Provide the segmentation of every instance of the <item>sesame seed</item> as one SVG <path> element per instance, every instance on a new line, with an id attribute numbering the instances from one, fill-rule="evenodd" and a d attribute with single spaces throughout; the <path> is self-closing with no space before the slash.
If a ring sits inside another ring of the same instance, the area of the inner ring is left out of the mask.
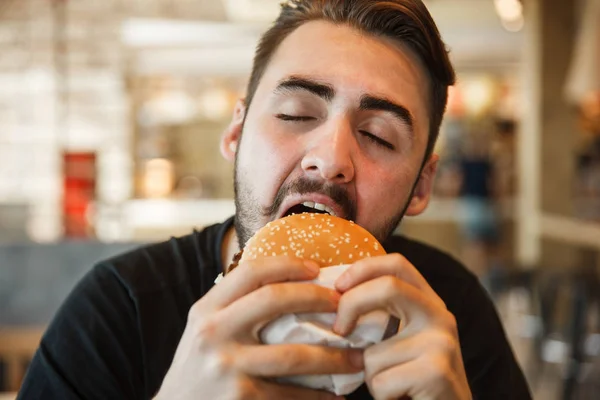
<path id="1" fill-rule="evenodd" d="M 263 251 L 264 251 L 262 247 L 261 247 L 258 249 L 259 253 L 263 253 Z"/>
<path id="2" fill-rule="evenodd" d="M 349 255 L 349 259 L 352 259 L 353 258 L 353 254 L 350 253 Z"/>
<path id="3" fill-rule="evenodd" d="M 365 238 L 364 241 L 367 242 L 370 240 L 367 238 Z"/>

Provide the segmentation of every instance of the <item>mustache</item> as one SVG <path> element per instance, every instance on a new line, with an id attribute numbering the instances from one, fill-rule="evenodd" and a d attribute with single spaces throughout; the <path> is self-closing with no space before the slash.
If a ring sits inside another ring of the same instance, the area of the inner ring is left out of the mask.
<path id="1" fill-rule="evenodd" d="M 345 217 L 350 220 L 356 220 L 356 203 L 350 197 L 345 189 L 337 185 L 324 183 L 302 177 L 294 181 L 280 187 L 275 197 L 272 205 L 263 209 L 263 215 L 269 217 L 273 216 L 280 208 L 286 197 L 292 194 L 304 195 L 310 193 L 318 193 L 329 197 L 342 208 Z"/>

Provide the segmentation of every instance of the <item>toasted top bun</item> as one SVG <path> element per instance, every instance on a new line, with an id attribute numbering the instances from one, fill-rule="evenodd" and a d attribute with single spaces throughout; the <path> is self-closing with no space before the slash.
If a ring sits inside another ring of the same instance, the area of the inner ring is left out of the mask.
<path id="1" fill-rule="evenodd" d="M 309 213 L 292 215 L 270 222 L 258 231 L 247 243 L 241 256 L 240 262 L 272 256 L 283 256 L 287 255 L 317 261 L 321 267 L 350 264 L 367 257 L 387 254 L 375 237 L 366 230 L 353 222 L 327 214 Z"/>

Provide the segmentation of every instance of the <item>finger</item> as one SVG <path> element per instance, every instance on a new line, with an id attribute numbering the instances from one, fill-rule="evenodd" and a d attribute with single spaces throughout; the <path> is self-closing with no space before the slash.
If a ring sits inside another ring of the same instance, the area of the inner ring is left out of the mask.
<path id="1" fill-rule="evenodd" d="M 253 399 L 260 400 L 285 399 L 294 400 L 342 400 L 346 398 L 329 392 L 310 389 L 297 386 L 280 384 L 259 380 L 254 380 L 255 390 L 255 394 L 248 397 Z"/>
<path id="2" fill-rule="evenodd" d="M 435 322 L 448 312 L 444 305 L 443 309 L 437 301 L 413 286 L 397 278 L 390 276 L 384 276 L 363 283 L 343 294 L 340 299 L 336 321 L 334 329 L 339 335 L 346 335 L 354 329 L 356 322 L 360 316 L 375 310 L 383 310 L 400 319 L 404 330 L 408 332 L 412 329 L 419 329 L 429 323 Z"/>
<path id="3" fill-rule="evenodd" d="M 279 282 L 313 280 L 319 275 L 319 266 L 314 262 L 292 257 L 282 256 L 280 257 L 269 257 L 258 260 L 251 260 L 241 264 L 227 275 L 204 296 L 204 303 L 211 304 L 212 309 L 218 309 L 226 306 L 243 296 L 265 285 Z"/>
<path id="4" fill-rule="evenodd" d="M 366 379 L 369 390 L 375 399 L 385 399 L 400 398 L 404 396 L 417 399 L 462 398 L 457 396 L 461 388 L 459 380 L 447 360 L 441 357 L 421 357 L 411 362 L 395 366 Z"/>
<path id="5" fill-rule="evenodd" d="M 344 292 L 362 283 L 379 277 L 388 275 L 396 277 L 415 287 L 420 289 L 431 295 L 437 296 L 426 280 L 407 259 L 398 253 L 381 256 L 365 258 L 355 263 L 342 274 L 336 281 L 335 286 L 340 292 Z"/>
<path id="6" fill-rule="evenodd" d="M 267 323 L 284 314 L 304 312 L 336 312 L 340 296 L 337 291 L 314 284 L 306 283 L 278 283 L 264 286 L 234 302 L 219 313 L 219 320 L 224 328 L 223 333 L 227 335 L 236 335 L 242 332 L 246 337 L 249 333 L 257 340 L 260 329 Z"/>
<path id="7" fill-rule="evenodd" d="M 279 345 L 264 345 L 244 346 L 235 357 L 235 362 L 240 371 L 249 375 L 260 377 L 281 377 L 298 375 L 345 374 L 361 372 L 364 367 L 363 354 L 361 349 L 340 348 L 303 344 L 281 344 Z"/>
<path id="8" fill-rule="evenodd" d="M 458 339 L 447 333 L 439 330 L 428 330 L 417 334 L 406 337 L 396 336 L 380 343 L 374 345 L 365 350 L 364 358 L 365 362 L 365 373 L 367 378 L 377 375 L 381 372 L 398 365 L 410 362 L 416 359 L 426 353 L 445 355 L 451 358 L 458 351 L 459 347 Z"/>

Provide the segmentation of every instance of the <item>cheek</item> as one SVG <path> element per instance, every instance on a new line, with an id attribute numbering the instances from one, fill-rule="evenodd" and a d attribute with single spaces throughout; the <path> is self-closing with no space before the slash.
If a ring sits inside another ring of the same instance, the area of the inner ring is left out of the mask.
<path id="1" fill-rule="evenodd" d="M 394 163 L 396 164 L 385 167 L 371 168 L 358 180 L 360 187 L 356 189 L 359 203 L 359 208 L 366 208 L 369 210 L 374 210 L 375 213 L 385 215 L 380 210 L 395 209 L 404 205 L 416 180 L 417 170 L 410 165 Z"/>
<path id="2" fill-rule="evenodd" d="M 268 122 L 260 124 L 247 125 L 245 130 L 240 151 L 240 166 L 250 182 L 256 182 L 255 187 L 261 193 L 271 196 L 277 191 L 289 172 L 293 167 L 294 148 L 297 150 L 297 146 L 290 145 L 289 141 L 282 140 L 284 136 L 273 133 L 274 125 Z"/>

